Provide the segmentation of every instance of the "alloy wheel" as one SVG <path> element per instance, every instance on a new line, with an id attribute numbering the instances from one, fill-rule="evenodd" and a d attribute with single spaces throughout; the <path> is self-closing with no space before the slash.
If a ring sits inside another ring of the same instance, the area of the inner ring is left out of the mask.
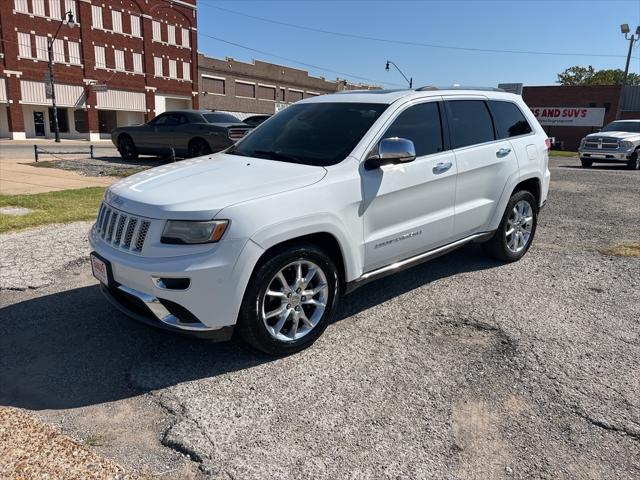
<path id="1" fill-rule="evenodd" d="M 520 200 L 514 206 L 507 220 L 505 228 L 505 237 L 507 246 L 510 251 L 514 253 L 518 253 L 525 249 L 530 240 L 534 222 L 533 210 L 529 202 L 525 200 Z"/>

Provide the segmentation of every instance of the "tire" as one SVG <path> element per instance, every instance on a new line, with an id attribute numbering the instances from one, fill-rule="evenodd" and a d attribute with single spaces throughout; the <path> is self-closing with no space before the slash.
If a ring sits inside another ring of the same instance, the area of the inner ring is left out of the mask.
<path id="1" fill-rule="evenodd" d="M 627 169 L 630 170 L 639 170 L 640 168 L 640 150 L 636 149 L 627 163 Z"/>
<path id="2" fill-rule="evenodd" d="M 118 150 L 121 156 L 125 160 L 134 160 L 138 158 L 138 153 L 132 138 L 128 135 L 121 135 L 118 139 Z"/>
<path id="3" fill-rule="evenodd" d="M 190 158 L 198 157 L 210 154 L 212 153 L 211 148 L 205 140 L 196 138 L 192 140 L 189 144 L 188 149 L 188 154 Z"/>
<path id="4" fill-rule="evenodd" d="M 585 159 L 581 159 L 581 163 L 584 168 L 591 168 L 593 164 L 593 161 Z"/>
<path id="5" fill-rule="evenodd" d="M 533 240 L 537 225 L 538 206 L 535 198 L 530 192 L 522 190 L 514 193 L 508 203 L 499 226 L 491 239 L 484 244 L 485 250 L 493 257 L 504 262 L 514 262 L 520 260 L 528 250 Z M 515 233 L 508 234 L 509 230 Z"/>
<path id="6" fill-rule="evenodd" d="M 238 320 L 237 332 L 243 340 L 253 347 L 267 354 L 279 356 L 292 354 L 310 346 L 323 332 L 334 317 L 338 301 L 339 279 L 337 268 L 331 258 L 314 245 L 306 243 L 292 246 L 270 258 L 256 267 L 244 295 Z M 304 295 L 305 283 L 298 287 L 301 278 L 304 283 L 311 268 L 317 269 L 306 286 L 317 293 Z M 285 286 L 279 275 L 284 277 Z"/>

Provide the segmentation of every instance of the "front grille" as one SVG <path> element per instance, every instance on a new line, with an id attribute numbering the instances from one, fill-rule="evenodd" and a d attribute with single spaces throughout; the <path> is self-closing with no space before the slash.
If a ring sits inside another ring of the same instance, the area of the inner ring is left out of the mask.
<path id="1" fill-rule="evenodd" d="M 595 149 L 614 150 L 619 148 L 619 142 L 614 138 L 600 137 L 586 140 L 585 145 L 586 148 Z"/>
<path id="2" fill-rule="evenodd" d="M 142 251 L 151 222 L 148 220 L 137 217 L 113 208 L 103 202 L 100 207 L 95 227 L 99 236 L 106 242 L 116 248 L 133 252 L 138 253 Z"/>
<path id="3" fill-rule="evenodd" d="M 228 138 L 234 141 L 240 140 L 241 139 L 245 136 L 249 129 L 236 128 L 232 128 L 228 130 Z"/>

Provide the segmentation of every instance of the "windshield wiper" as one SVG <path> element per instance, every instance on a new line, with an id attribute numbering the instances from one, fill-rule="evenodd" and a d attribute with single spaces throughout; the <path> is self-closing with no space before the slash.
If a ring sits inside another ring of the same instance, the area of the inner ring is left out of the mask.
<path id="1" fill-rule="evenodd" d="M 295 163 L 299 163 L 300 161 L 298 158 L 272 150 L 262 150 L 258 149 L 253 151 L 253 155 L 266 155 L 271 159 Z"/>

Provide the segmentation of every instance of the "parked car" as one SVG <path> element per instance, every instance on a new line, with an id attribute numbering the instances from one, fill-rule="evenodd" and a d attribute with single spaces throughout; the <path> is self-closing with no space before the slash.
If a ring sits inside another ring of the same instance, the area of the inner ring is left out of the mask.
<path id="1" fill-rule="evenodd" d="M 252 128 L 232 115 L 208 110 L 176 110 L 164 112 L 145 124 L 136 126 L 119 127 L 113 130 L 110 137 L 124 160 L 131 160 L 137 158 L 141 154 L 148 155 L 167 156 L 172 155 L 171 147 L 177 157 L 195 157 L 220 151 L 228 147 L 241 138 Z"/>
<path id="2" fill-rule="evenodd" d="M 158 327 L 224 340 L 235 331 L 248 343 L 269 354 L 288 354 L 311 345 L 331 322 L 340 296 L 370 281 L 414 265 L 471 242 L 485 242 L 486 251 L 503 262 L 516 262 L 527 252 L 535 235 L 539 209 L 545 205 L 549 186 L 548 154 L 549 140 L 520 96 L 493 90 L 440 90 L 434 88 L 402 91 L 344 92 L 307 99 L 289 106 L 232 147 L 209 158 L 193 159 L 140 173 L 113 185 L 106 193 L 90 235 L 92 268 L 109 300 L 129 316 Z"/>
<path id="3" fill-rule="evenodd" d="M 254 128 L 261 124 L 265 121 L 269 119 L 272 115 L 254 115 L 244 119 L 243 122 Z"/>
<path id="4" fill-rule="evenodd" d="M 599 132 L 590 134 L 582 139 L 579 149 L 579 155 L 583 167 L 590 168 L 594 162 L 603 163 L 626 163 L 628 170 L 640 170 L 640 119 L 637 120 L 618 120 L 607 125 Z"/>

